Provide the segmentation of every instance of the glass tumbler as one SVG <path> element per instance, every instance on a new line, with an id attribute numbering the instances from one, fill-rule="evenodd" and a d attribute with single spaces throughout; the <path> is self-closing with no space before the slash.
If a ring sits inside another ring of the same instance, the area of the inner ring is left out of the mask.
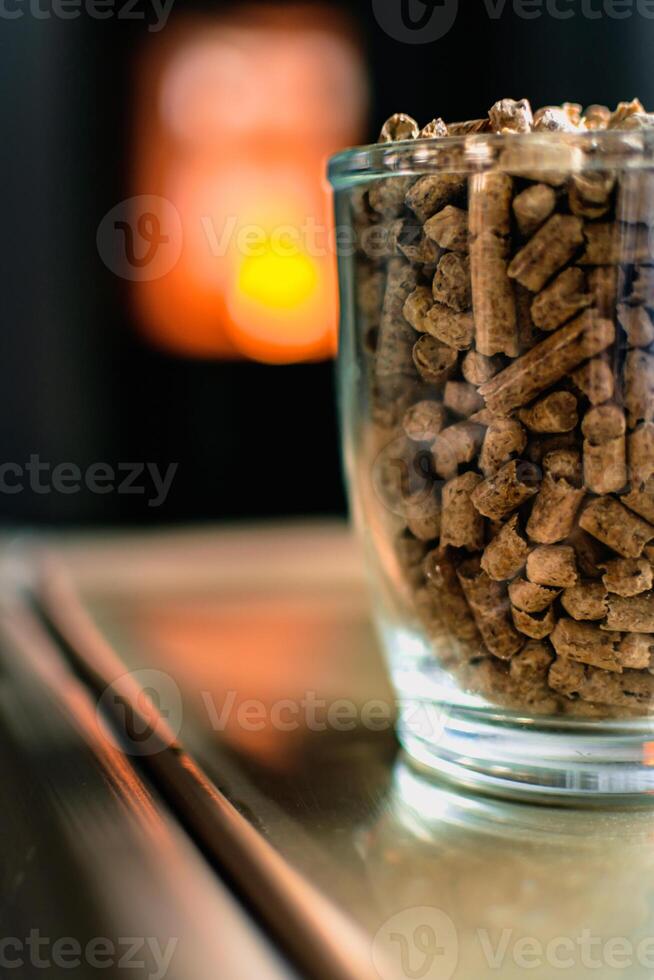
<path id="1" fill-rule="evenodd" d="M 331 159 L 329 173 L 335 196 L 341 305 L 339 388 L 346 470 L 353 516 L 363 543 L 377 622 L 397 693 L 400 739 L 416 764 L 486 791 L 548 799 L 642 799 L 654 789 L 654 241 L 654 133 L 644 130 L 562 134 L 489 135 L 411 140 L 348 150 Z"/>

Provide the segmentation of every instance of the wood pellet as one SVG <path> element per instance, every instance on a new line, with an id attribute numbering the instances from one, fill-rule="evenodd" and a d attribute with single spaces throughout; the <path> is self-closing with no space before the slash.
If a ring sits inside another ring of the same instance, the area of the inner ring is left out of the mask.
<path id="1" fill-rule="evenodd" d="M 586 138 L 577 145 L 570 137 L 609 129 L 637 134 L 653 127 L 654 121 L 637 100 L 617 107 L 549 106 L 534 112 L 528 101 L 505 99 L 492 106 L 486 119 L 448 125 L 439 117 L 421 128 L 410 116 L 396 114 L 384 124 L 379 141 L 442 140 L 443 172 L 378 179 L 356 198 L 358 312 L 376 444 L 402 439 L 428 468 L 429 492 L 412 489 L 394 510 L 395 557 L 404 593 L 413 596 L 416 617 L 445 668 L 473 693 L 517 710 L 572 715 L 578 710 L 600 717 L 652 711 L 654 700 L 654 180 L 638 171 L 601 169 Z M 488 133 L 506 137 L 496 155 L 479 153 L 478 172 L 455 167 L 469 140 L 481 142 Z M 530 151 L 528 134 L 541 134 Z"/>

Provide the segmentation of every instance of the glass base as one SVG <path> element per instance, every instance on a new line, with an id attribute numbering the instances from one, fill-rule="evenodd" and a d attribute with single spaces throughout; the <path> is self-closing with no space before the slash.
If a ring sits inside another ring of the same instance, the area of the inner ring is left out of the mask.
<path id="1" fill-rule="evenodd" d="M 421 769 L 478 792 L 553 805 L 597 805 L 627 802 L 654 803 L 654 722 L 652 718 L 592 720 L 524 714 L 492 705 L 459 689 L 430 653 L 425 659 L 423 643 L 410 633 L 396 630 L 384 634 L 386 645 L 395 651 L 390 663 L 398 700 L 398 736 L 412 761 Z"/>
<path id="2" fill-rule="evenodd" d="M 428 771 L 473 790 L 525 801 L 573 805 L 619 803 L 630 800 L 654 804 L 654 768 L 644 760 L 644 745 L 641 737 L 545 730 L 540 726 L 524 731 L 498 723 L 492 724 L 450 711 L 438 739 L 424 738 L 400 729 L 400 739 L 410 758 L 423 771 Z"/>

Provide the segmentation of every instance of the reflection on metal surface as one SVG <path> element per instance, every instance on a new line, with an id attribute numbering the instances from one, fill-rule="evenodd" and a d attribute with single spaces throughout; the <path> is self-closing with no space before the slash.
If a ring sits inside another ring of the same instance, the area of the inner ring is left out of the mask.
<path id="1" fill-rule="evenodd" d="M 531 976 L 543 980 L 559 976 L 648 979 L 654 969 L 654 821 L 648 809 L 551 809 L 479 798 L 428 780 L 399 759 L 391 730 L 313 731 L 305 724 L 283 732 L 268 719 L 257 737 L 235 722 L 220 731 L 203 708 L 202 690 L 221 704 L 227 689 L 268 706 L 281 694 L 291 698 L 310 688 L 327 702 L 348 697 L 358 707 L 370 699 L 393 701 L 378 652 L 367 625 L 364 583 L 353 574 L 344 532 L 295 531 L 254 533 L 205 541 L 205 560 L 194 560 L 192 589 L 177 574 L 196 545 L 183 535 L 155 545 L 172 557 L 168 577 L 160 570 L 156 589 L 145 580 L 141 592 L 134 588 L 143 549 L 138 541 L 91 550 L 61 549 L 61 556 L 102 632 L 130 669 L 162 669 L 178 683 L 185 704 L 181 737 L 213 780 L 285 861 L 334 902 L 368 934 L 370 962 L 385 980 L 405 980 L 410 976 L 477 980 Z M 121 594 L 120 567 L 128 563 L 133 584 Z"/>
<path id="2" fill-rule="evenodd" d="M 225 796 L 219 784 L 212 781 L 177 741 L 159 738 L 159 745 L 142 754 L 140 736 L 135 749 L 132 727 L 124 727 L 125 703 L 135 716 L 141 714 L 142 693 L 136 686 L 137 670 L 125 675 L 122 665 L 81 604 L 63 566 L 50 558 L 41 565 L 38 596 L 33 597 L 74 664 L 112 715 L 111 720 L 128 753 L 137 756 L 147 772 L 212 863 L 229 876 L 241 896 L 253 907 L 272 935 L 307 977 L 317 980 L 369 980 L 374 976 L 364 934 L 306 879 L 279 855 Z M 119 701 L 103 699 L 107 687 L 115 685 L 117 679 L 123 679 Z M 147 714 L 143 714 L 138 732 L 147 731 Z M 162 725 L 150 729 L 156 735 L 168 726 Z M 149 711 L 158 710 L 153 701 Z"/>
<path id="3" fill-rule="evenodd" d="M 128 974 L 138 980 L 208 980 L 218 975 L 248 980 L 253 976 L 276 980 L 294 975 L 205 862 L 124 756 L 106 739 L 96 717 L 93 701 L 37 621 L 19 604 L 5 604 L 0 612 L 0 777 L 3 789 L 0 829 L 2 860 L 0 900 L 0 972 L 1 976 L 89 978 L 99 974 L 111 980 Z"/>

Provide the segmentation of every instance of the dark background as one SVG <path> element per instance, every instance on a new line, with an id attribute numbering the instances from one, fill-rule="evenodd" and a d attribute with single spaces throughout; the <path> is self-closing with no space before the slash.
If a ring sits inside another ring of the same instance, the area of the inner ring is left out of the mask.
<path id="1" fill-rule="evenodd" d="M 131 523 L 339 513 L 344 510 L 333 399 L 333 363 L 282 366 L 176 359 L 144 344 L 131 323 L 124 288 L 100 261 L 94 244 L 99 218 L 126 195 L 127 123 L 134 100 L 133 59 L 152 39 L 142 22 L 40 19 L 27 15 L 18 20 L 0 19 L 2 242 L 2 349 L 0 357 L 0 461 L 26 462 L 34 452 L 50 463 L 147 460 L 180 467 L 165 507 L 149 509 L 145 497 L 120 495 L 0 494 L 0 520 L 6 522 Z M 368 139 L 374 140 L 384 119 L 394 110 L 408 111 L 423 123 L 437 115 L 454 120 L 482 115 L 498 97 L 529 97 L 534 106 L 569 101 L 614 103 L 638 95 L 649 109 L 654 105 L 652 65 L 654 22 L 635 15 L 623 20 L 582 17 L 580 3 L 572 20 L 521 20 L 508 0 L 501 19 L 490 19 L 482 0 L 461 0 L 457 23 L 444 39 L 429 45 L 406 45 L 389 38 L 376 23 L 370 2 L 349 2 L 341 7 L 356 21 L 368 61 L 372 95 Z M 178 0 L 177 11 L 224 9 L 219 5 Z"/>

